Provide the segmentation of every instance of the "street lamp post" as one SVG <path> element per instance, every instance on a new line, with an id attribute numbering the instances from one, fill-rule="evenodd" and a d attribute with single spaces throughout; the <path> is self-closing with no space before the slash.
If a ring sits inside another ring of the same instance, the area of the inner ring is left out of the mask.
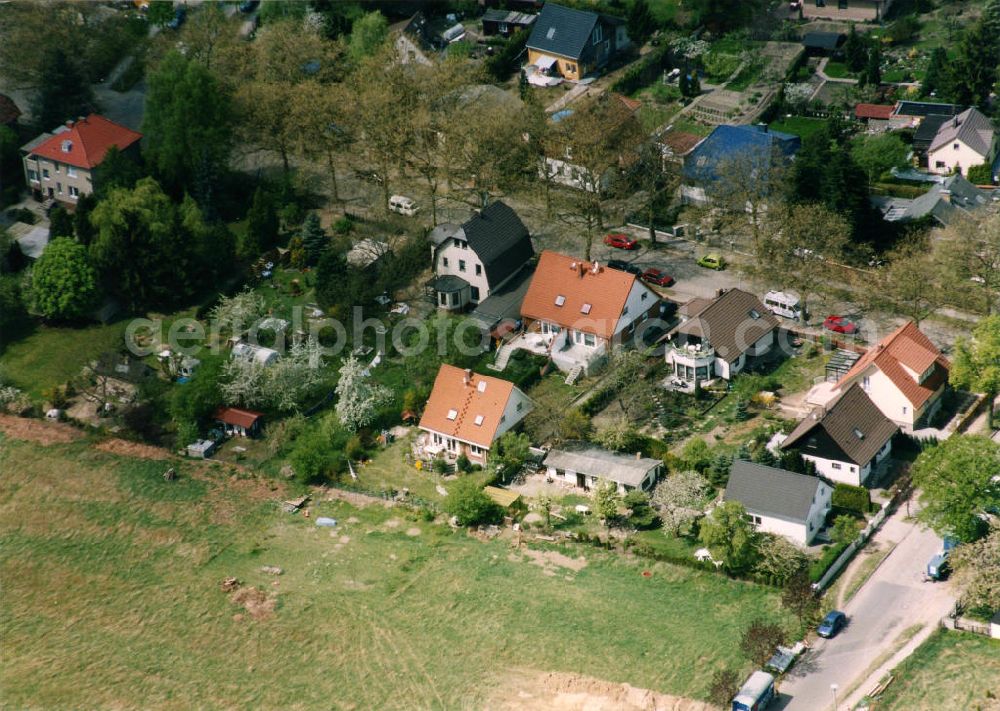
<path id="1" fill-rule="evenodd" d="M 833 683 L 829 686 L 833 694 L 834 704 L 834 711 L 837 711 L 837 692 L 839 688 L 838 683 Z"/>

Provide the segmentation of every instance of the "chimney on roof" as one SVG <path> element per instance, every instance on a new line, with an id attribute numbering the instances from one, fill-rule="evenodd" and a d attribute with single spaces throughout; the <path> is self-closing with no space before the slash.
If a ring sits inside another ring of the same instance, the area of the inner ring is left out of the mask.
<path id="1" fill-rule="evenodd" d="M 953 127 L 958 127 L 959 123 L 958 117 L 957 115 L 953 117 L 952 123 Z"/>
<path id="2" fill-rule="evenodd" d="M 471 384 L 472 378 L 472 370 L 468 368 L 464 370 L 464 384 L 467 386 Z"/>
<path id="3" fill-rule="evenodd" d="M 86 120 L 86 117 L 84 116 L 78 116 L 77 121 L 77 123 L 84 122 L 85 124 Z"/>
<path id="4" fill-rule="evenodd" d="M 591 270 L 591 273 L 597 275 L 600 271 L 600 269 L 599 262 L 595 260 L 593 263 Z"/>
<path id="5" fill-rule="evenodd" d="M 65 122 L 65 124 L 67 128 L 72 128 L 74 125 L 74 120 L 70 119 Z"/>
<path id="6" fill-rule="evenodd" d="M 636 457 L 636 461 L 641 460 L 642 456 L 642 455 L 641 451 L 637 451 L 635 455 Z"/>

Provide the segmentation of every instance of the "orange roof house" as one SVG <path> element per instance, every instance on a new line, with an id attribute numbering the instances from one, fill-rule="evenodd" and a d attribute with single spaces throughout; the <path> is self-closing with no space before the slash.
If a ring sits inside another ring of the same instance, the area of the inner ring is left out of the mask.
<path id="1" fill-rule="evenodd" d="M 609 340 L 622 331 L 626 324 L 641 316 L 641 312 L 632 312 L 627 308 L 630 296 L 635 292 L 648 292 L 651 296 L 641 300 L 653 306 L 659 298 L 633 274 L 554 252 L 544 251 L 541 255 L 530 286 L 521 305 L 521 315 L 527 319 L 549 322 L 565 329 L 573 329 Z"/>
<path id="2" fill-rule="evenodd" d="M 509 381 L 478 374 L 446 364 L 441 366 L 419 424 L 420 428 L 429 434 L 432 449 L 444 452 L 453 457 L 464 454 L 474 461 L 484 464 L 491 446 L 503 433 L 517 425 L 533 408 L 529 398 Z"/>
<path id="3" fill-rule="evenodd" d="M 892 115 L 896 105 L 883 105 L 867 103 L 858 103 L 855 107 L 855 118 L 859 120 L 879 120 L 888 121 Z"/>
<path id="4" fill-rule="evenodd" d="M 42 134 L 21 148 L 26 178 L 37 199 L 54 199 L 71 206 L 76 204 L 78 196 L 93 193 L 93 171 L 104 159 L 108 151 L 113 147 L 124 153 L 130 154 L 138 150 L 141 134 L 95 113 L 87 117 L 68 122 L 49 133 Z"/>
<path id="5" fill-rule="evenodd" d="M 908 322 L 867 351 L 838 382 L 836 390 L 845 391 L 852 384 L 859 383 L 875 404 L 887 417 L 908 432 L 925 425 L 937 411 L 948 380 L 950 363 L 913 322 Z"/>

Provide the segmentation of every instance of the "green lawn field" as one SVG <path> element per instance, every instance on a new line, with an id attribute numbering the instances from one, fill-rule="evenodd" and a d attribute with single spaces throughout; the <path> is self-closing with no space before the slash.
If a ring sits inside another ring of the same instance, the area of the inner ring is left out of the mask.
<path id="1" fill-rule="evenodd" d="M 878 705 L 878 709 L 915 711 L 938 709 L 996 709 L 1000 695 L 1000 641 L 973 634 L 940 629 L 936 632 L 893 672 L 894 680 L 882 697 Z"/>
<path id="2" fill-rule="evenodd" d="M 774 590 L 684 568 L 627 559 L 589 547 L 542 550 L 515 549 L 510 540 L 482 541 L 404 510 L 322 501 L 313 505 L 310 518 L 281 512 L 277 501 L 295 493 L 281 484 L 244 475 L 235 478 L 213 464 L 179 464 L 179 480 L 166 483 L 161 475 L 168 463 L 106 453 L 87 441 L 44 446 L 0 437 L 0 562 L 5 588 L 0 600 L 0 682 L 6 706 L 13 708 L 251 708 L 420 709 L 481 708 L 510 686 L 514 670 L 573 672 L 679 695 L 704 698 L 714 670 L 724 665 L 749 672 L 735 641 L 748 620 L 763 615 L 793 627 Z M 230 575 L 242 580 L 242 591 L 224 593 L 219 584 Z M 320 515 L 338 519 L 335 529 L 316 527 Z M 280 566 L 281 576 L 263 572 L 261 566 Z"/>

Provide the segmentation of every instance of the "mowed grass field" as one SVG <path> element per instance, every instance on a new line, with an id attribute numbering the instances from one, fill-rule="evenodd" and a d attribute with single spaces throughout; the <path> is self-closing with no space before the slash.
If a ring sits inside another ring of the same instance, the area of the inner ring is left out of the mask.
<path id="1" fill-rule="evenodd" d="M 714 670 L 724 665 L 748 672 L 735 643 L 745 624 L 761 614 L 793 628 L 794 620 L 780 609 L 777 591 L 688 569 L 630 560 L 587 547 L 539 552 L 516 550 L 508 540 L 483 541 L 399 509 L 321 501 L 313 505 L 310 518 L 282 512 L 276 501 L 296 493 L 270 481 L 234 477 L 209 464 L 178 463 L 179 480 L 165 483 L 161 475 L 169 463 L 107 454 L 86 441 L 45 446 L 0 436 L 0 636 L 0 693 L 7 708 L 228 708 L 425 709 L 482 708 L 499 695 L 517 699 L 513 671 L 571 672 L 689 697 L 704 698 Z M 258 608 L 243 606 L 219 585 L 229 575 L 258 590 Z M 336 517 L 335 529 L 316 527 L 316 516 Z M 264 573 L 261 566 L 280 566 L 282 575 Z"/>
<path id="2" fill-rule="evenodd" d="M 909 711 L 948 709 L 979 709 L 986 711 L 1000 708 L 1000 641 L 974 634 L 941 629 L 936 632 L 893 672 L 894 680 L 880 700 L 878 709 Z"/>

